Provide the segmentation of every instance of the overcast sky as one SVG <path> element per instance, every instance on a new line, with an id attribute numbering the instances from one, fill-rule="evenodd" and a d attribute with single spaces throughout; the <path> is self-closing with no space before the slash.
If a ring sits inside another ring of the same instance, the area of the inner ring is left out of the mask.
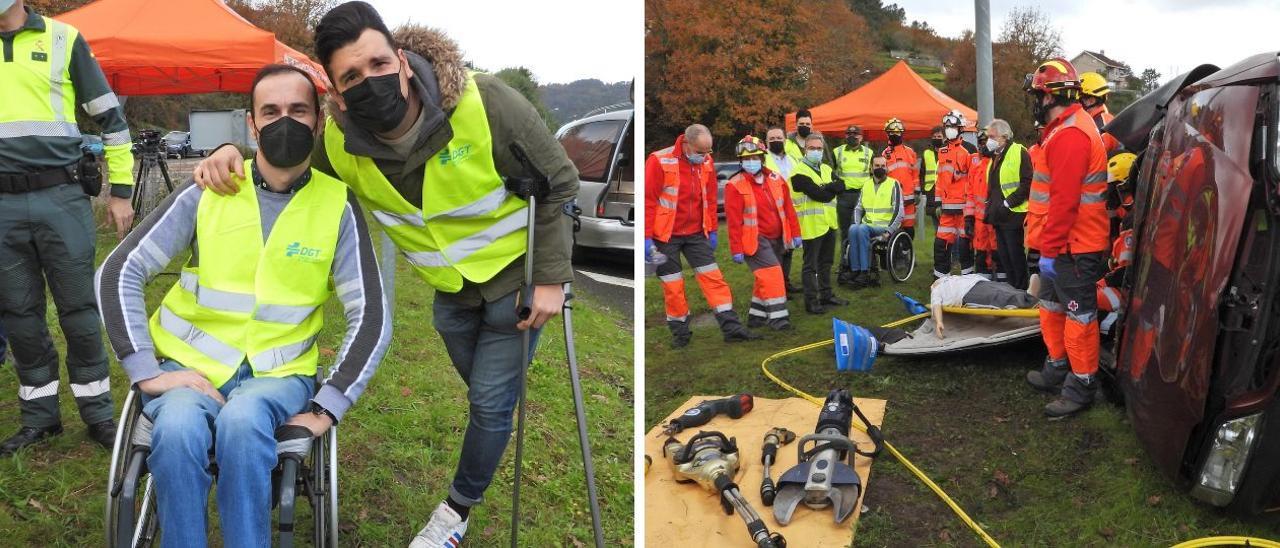
<path id="1" fill-rule="evenodd" d="M 1104 50 L 1107 56 L 1129 65 L 1136 74 L 1147 68 L 1154 68 L 1162 74 L 1162 80 L 1207 62 L 1224 67 L 1253 54 L 1280 49 L 1275 37 L 1280 28 L 1280 1 L 1274 0 L 1078 0 L 1062 2 L 1035 2 L 1011 0 L 990 0 L 992 39 L 998 38 L 1007 15 L 1013 8 L 1035 5 L 1048 16 L 1061 35 L 1063 48 L 1069 59 L 1083 50 Z M 906 20 L 924 20 L 942 35 L 954 37 L 975 26 L 974 2 L 966 0 L 885 0 L 885 4 L 894 3 L 906 9 Z"/>
<path id="2" fill-rule="evenodd" d="M 597 78 L 607 82 L 628 81 L 637 75 L 641 65 L 643 44 L 641 19 L 643 11 L 641 0 L 552 0 L 542 1 L 476 0 L 457 2 L 424 2 L 417 0 L 367 0 L 379 11 L 390 29 L 408 21 L 442 29 L 458 42 L 467 60 L 488 71 L 523 65 L 532 70 L 540 83 L 564 83 L 586 78 Z"/>

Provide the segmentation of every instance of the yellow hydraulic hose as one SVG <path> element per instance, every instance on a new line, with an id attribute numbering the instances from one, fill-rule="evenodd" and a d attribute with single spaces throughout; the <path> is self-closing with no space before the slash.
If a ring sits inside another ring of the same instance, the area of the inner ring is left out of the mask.
<path id="1" fill-rule="evenodd" d="M 1171 547 L 1174 548 L 1197 548 L 1219 546 L 1248 546 L 1262 548 L 1280 548 L 1280 542 L 1259 538 L 1239 536 L 1218 536 L 1216 537 L 1208 537 L 1186 541 Z"/>
<path id="2" fill-rule="evenodd" d="M 891 444 L 886 440 L 882 446 L 940 498 L 988 545 L 994 548 L 998 548 L 999 544 L 934 482 L 930 479 Z M 823 400 L 802 391 L 787 383 L 772 373 L 767 366 L 775 359 L 819 348 L 833 344 L 833 340 L 827 340 L 787 350 L 769 356 L 762 362 L 761 367 L 765 376 L 783 388 L 818 406 L 823 405 Z M 892 328 L 928 317 L 930 313 L 923 313 L 886 324 L 881 327 Z M 865 432 L 865 426 L 854 422 L 854 426 Z M 1009 312 L 995 310 L 983 310 L 986 312 Z M 984 309 L 963 309 L 967 310 L 982 310 Z"/>
<path id="3" fill-rule="evenodd" d="M 999 548 L 999 544 L 934 482 L 892 445 L 886 440 L 883 447 L 923 483 L 933 491 L 968 526 L 988 545 L 994 548 Z M 833 344 L 833 338 L 776 353 L 764 359 L 761 364 L 762 371 L 766 377 L 779 386 L 820 407 L 824 401 L 789 384 L 771 372 L 768 367 L 770 362 L 779 358 L 812 350 Z M 1171 548 L 1200 548 L 1220 546 L 1247 546 L 1261 548 L 1280 548 L 1280 542 L 1260 538 L 1240 536 L 1217 536 L 1186 541 L 1176 545 Z M 962 314 L 1011 317 L 1038 317 L 1038 309 L 982 309 L 955 307 L 944 307 L 944 312 Z M 927 312 L 912 316 L 883 325 L 882 328 L 895 328 L 930 316 Z M 865 426 L 854 422 L 855 427 L 865 432 Z"/>

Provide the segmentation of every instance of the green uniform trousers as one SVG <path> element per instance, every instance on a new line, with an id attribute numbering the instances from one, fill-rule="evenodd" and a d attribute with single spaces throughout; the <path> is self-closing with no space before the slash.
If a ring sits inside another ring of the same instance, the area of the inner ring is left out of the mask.
<path id="1" fill-rule="evenodd" d="M 109 387 L 109 371 L 94 288 L 95 224 L 89 198 L 75 183 L 18 194 L 0 193 L 0 321 L 8 338 L 18 377 L 22 426 L 45 427 L 60 424 L 58 400 L 59 382 L 59 357 L 46 323 L 46 282 L 57 310 L 59 323 L 66 342 L 66 361 L 70 386 L 83 421 L 91 424 L 111 418 L 114 412 Z"/>

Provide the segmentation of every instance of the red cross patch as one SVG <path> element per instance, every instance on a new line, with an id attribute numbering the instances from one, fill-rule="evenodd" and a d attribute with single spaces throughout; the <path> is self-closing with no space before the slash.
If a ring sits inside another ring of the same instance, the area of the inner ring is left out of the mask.
<path id="1" fill-rule="evenodd" d="M 1067 303 L 1066 308 L 1072 312 L 1076 312 L 1079 308 L 1078 301 L 1072 300 Z"/>

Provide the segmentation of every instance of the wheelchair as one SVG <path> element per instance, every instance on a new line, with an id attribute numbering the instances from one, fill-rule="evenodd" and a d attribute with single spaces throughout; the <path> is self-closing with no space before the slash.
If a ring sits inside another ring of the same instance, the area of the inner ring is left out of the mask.
<path id="1" fill-rule="evenodd" d="M 908 280 L 914 271 L 916 264 L 916 257 L 911 233 L 915 228 L 900 228 L 885 241 L 873 241 L 872 246 L 870 272 L 877 273 L 882 269 L 888 272 L 893 281 L 901 283 Z M 842 251 L 841 269 L 849 270 L 848 260 L 850 249 L 847 240 Z"/>
<path id="2" fill-rule="evenodd" d="M 276 545 L 285 548 L 293 547 L 297 499 L 306 498 L 312 510 L 314 546 L 332 548 L 338 547 L 337 426 L 318 438 L 313 438 L 307 428 L 294 425 L 285 425 L 276 430 L 278 463 L 273 472 L 273 504 L 278 506 Z M 146 463 L 151 448 L 152 422 L 143 413 L 142 395 L 136 387 L 131 389 L 125 400 L 116 432 L 109 473 L 106 512 L 106 537 L 108 546 L 114 548 L 150 547 L 160 534 L 157 513 L 156 493 Z"/>

